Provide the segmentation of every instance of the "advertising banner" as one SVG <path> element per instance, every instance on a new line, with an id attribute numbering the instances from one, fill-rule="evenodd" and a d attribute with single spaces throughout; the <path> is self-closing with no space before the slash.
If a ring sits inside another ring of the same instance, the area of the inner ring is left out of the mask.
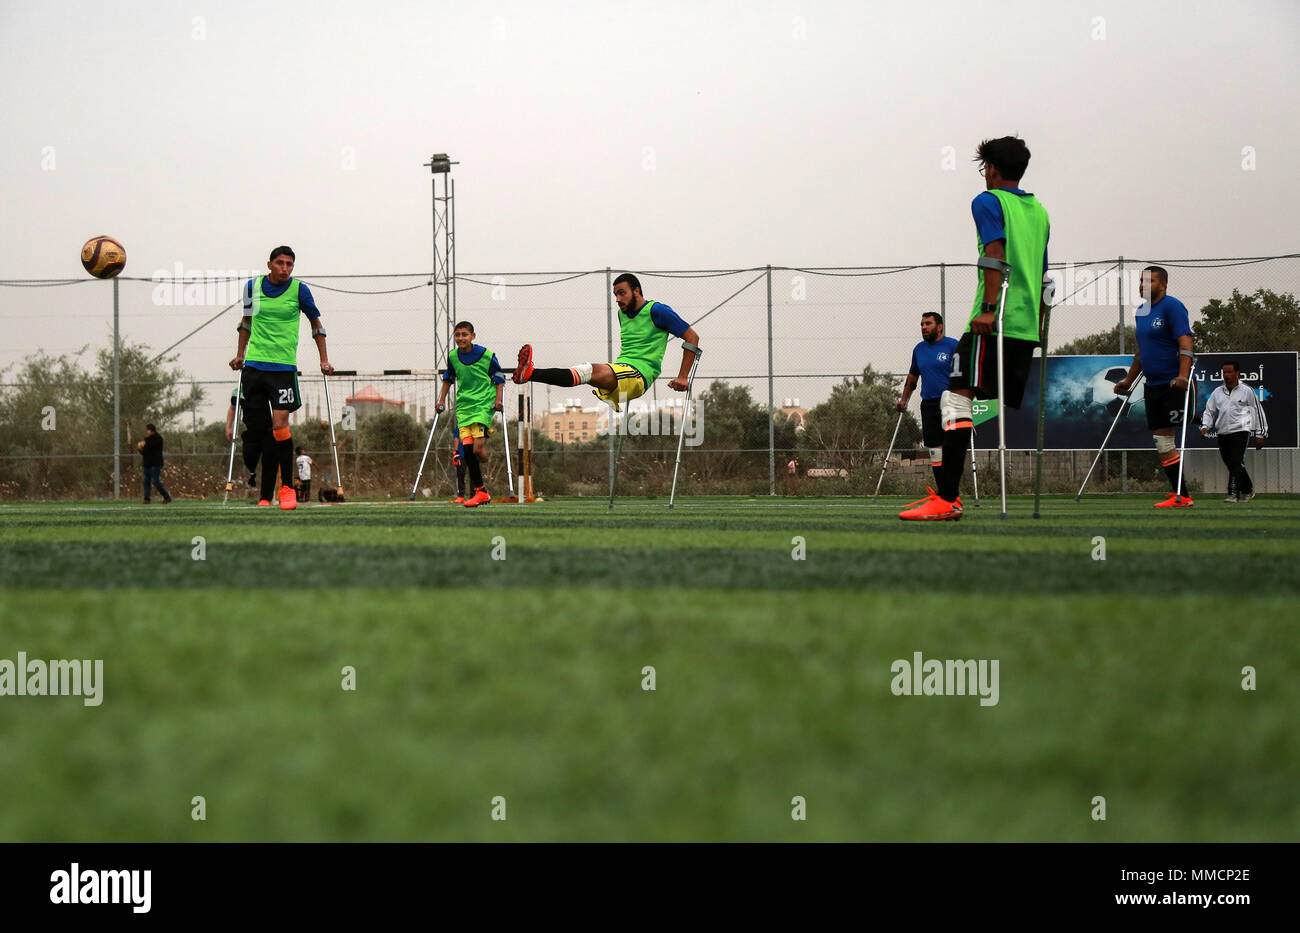
<path id="1" fill-rule="evenodd" d="M 1095 355 L 1091 356 L 1053 356 L 1049 358 L 1044 449 L 1099 449 L 1124 400 L 1114 393 L 1114 385 L 1124 379 L 1132 360 L 1132 355 Z M 1268 447 L 1296 448 L 1300 443 L 1300 428 L 1297 421 L 1297 353 L 1291 352 L 1204 353 L 1195 358 L 1195 415 L 1202 413 L 1208 396 L 1222 383 L 1222 365 L 1232 359 L 1241 365 L 1241 382 L 1252 388 L 1260 399 L 1269 427 Z M 1008 449 L 1036 449 L 1040 359 L 1033 360 L 1021 408 L 1006 410 L 1006 442 Z M 1143 379 L 1134 392 L 1107 445 L 1108 450 L 1152 450 L 1151 432 L 1147 425 Z M 997 405 L 992 405 L 989 418 L 976 426 L 976 446 L 981 449 L 997 449 Z M 1216 439 L 1200 437 L 1198 421 L 1193 420 L 1187 431 L 1188 448 L 1218 448 Z"/>

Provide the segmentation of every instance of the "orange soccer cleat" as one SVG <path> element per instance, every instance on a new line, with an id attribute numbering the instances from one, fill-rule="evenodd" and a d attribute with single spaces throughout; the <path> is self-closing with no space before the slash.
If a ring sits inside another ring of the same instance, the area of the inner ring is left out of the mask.
<path id="1" fill-rule="evenodd" d="M 291 486 L 281 486 L 279 494 L 279 507 L 283 510 L 291 510 L 296 509 L 298 502 L 296 493 Z"/>
<path id="2" fill-rule="evenodd" d="M 532 345 L 525 344 L 519 351 L 517 366 L 511 377 L 514 383 L 519 384 L 528 382 L 534 371 L 532 360 Z"/>
<path id="3" fill-rule="evenodd" d="M 901 520 L 926 521 L 959 520 L 962 515 L 962 508 L 958 503 L 946 501 L 935 493 L 915 507 L 901 512 L 899 516 Z"/>
<path id="4" fill-rule="evenodd" d="M 490 496 L 483 487 L 479 487 L 475 492 L 473 496 L 464 502 L 464 506 L 468 508 L 473 508 L 491 501 Z"/>
<path id="5" fill-rule="evenodd" d="M 1194 503 L 1191 496 L 1180 496 L 1174 493 L 1170 493 L 1166 499 L 1161 502 L 1154 503 L 1153 507 L 1158 508 L 1188 508 L 1193 507 Z"/>

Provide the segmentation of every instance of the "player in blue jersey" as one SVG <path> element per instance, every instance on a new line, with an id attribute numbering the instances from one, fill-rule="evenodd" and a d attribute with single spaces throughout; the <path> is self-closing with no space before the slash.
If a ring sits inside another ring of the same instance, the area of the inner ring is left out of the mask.
<path id="1" fill-rule="evenodd" d="M 936 487 L 942 483 L 940 473 L 943 457 L 943 430 L 940 405 L 941 396 L 948 389 L 952 357 L 958 345 L 957 339 L 944 336 L 944 324 L 942 315 L 936 312 L 925 312 L 921 320 L 922 341 L 913 348 L 910 369 L 900 398 L 895 404 L 895 410 L 901 413 L 905 410 L 919 380 L 921 388 L 922 439 L 929 452 Z M 927 488 L 927 495 L 933 495 L 933 489 Z"/>
<path id="2" fill-rule="evenodd" d="M 1194 358 L 1192 336 L 1187 309 L 1179 300 L 1167 294 L 1168 272 L 1160 266 L 1148 266 L 1141 273 L 1141 295 L 1145 300 L 1135 313 L 1137 350 L 1126 378 L 1113 386 L 1116 394 L 1127 394 L 1138 374 L 1145 372 L 1147 383 L 1144 393 L 1148 426 L 1152 431 L 1157 453 L 1173 490 L 1165 500 L 1154 505 L 1158 508 L 1193 507 L 1193 501 L 1189 494 L 1185 477 L 1179 489 L 1180 455 L 1174 432 L 1182 426 L 1186 396 Z"/>

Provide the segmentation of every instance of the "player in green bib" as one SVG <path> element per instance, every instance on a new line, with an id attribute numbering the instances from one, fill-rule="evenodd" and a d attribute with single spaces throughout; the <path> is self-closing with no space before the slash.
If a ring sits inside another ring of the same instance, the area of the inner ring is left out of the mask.
<path id="1" fill-rule="evenodd" d="M 973 428 L 973 400 L 998 398 L 998 366 L 1003 370 L 1004 396 L 1000 401 L 1001 408 L 1020 408 L 1035 346 L 1041 343 L 1041 326 L 1045 310 L 1044 279 L 1048 263 L 1049 217 L 1033 194 L 1018 187 L 1031 157 L 1025 142 L 1015 136 L 981 141 L 976 158 L 987 189 L 972 201 L 979 254 L 1009 263 L 1011 268 L 1003 320 L 1003 360 L 998 359 L 996 330 L 1001 271 L 977 268 L 977 285 L 970 319 L 953 355 L 948 388 L 940 398 L 940 415 L 943 429 L 942 464 L 938 491 L 900 514 L 901 520 L 955 520 L 963 515 L 958 492 Z"/>
<path id="2" fill-rule="evenodd" d="M 693 328 L 664 303 L 644 299 L 638 277 L 624 272 L 613 281 L 613 295 L 619 307 L 620 351 L 614 363 L 583 363 L 571 368 L 537 369 L 532 362 L 532 345 L 525 345 L 519 352 L 518 366 L 512 376 L 515 383 L 537 382 L 564 387 L 588 384 L 593 386 L 595 395 L 619 412 L 622 404 L 642 396 L 660 374 L 669 335 L 683 339 L 684 351 L 678 376 L 667 383 L 674 391 L 686 391 L 691 367 L 695 358 L 699 338 Z"/>
<path id="3" fill-rule="evenodd" d="M 302 406 L 297 377 L 297 353 L 301 316 L 307 317 L 319 353 L 321 373 L 328 375 L 335 370 L 328 360 L 325 329 L 308 286 L 292 278 L 296 257 L 291 247 L 279 246 L 272 251 L 267 265 L 269 274 L 247 281 L 244 291 L 243 316 L 239 325 L 237 355 L 229 364 L 233 370 L 242 370 L 240 389 L 247 410 L 258 412 L 270 408 L 271 422 L 264 435 L 260 506 L 270 506 L 279 478 L 279 508 L 296 509 L 297 497 L 294 488 L 294 452 L 288 416 Z"/>
<path id="4" fill-rule="evenodd" d="M 462 503 L 470 509 L 491 501 L 484 484 L 481 465 L 488 455 L 486 440 L 491 435 L 494 413 L 503 410 L 504 373 L 493 353 L 474 343 L 475 331 L 471 322 L 463 321 L 455 325 L 453 336 L 456 347 L 451 353 L 443 377 L 443 383 L 436 407 L 437 412 L 444 411 L 447 394 L 453 381 L 457 387 L 455 410 L 462 447 L 464 466 L 468 468 L 473 494 Z"/>

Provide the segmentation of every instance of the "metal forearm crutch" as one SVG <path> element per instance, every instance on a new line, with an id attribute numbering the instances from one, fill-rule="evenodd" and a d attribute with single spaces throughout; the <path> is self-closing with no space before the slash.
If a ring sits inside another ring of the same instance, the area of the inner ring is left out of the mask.
<path id="1" fill-rule="evenodd" d="M 1081 495 L 1108 443 L 1119 421 L 1131 404 L 1131 396 L 1145 377 L 1145 373 L 1140 373 L 1134 381 L 1129 390 L 1125 395 L 1110 428 L 1107 433 L 1076 495 L 1076 502 L 1080 501 Z"/>
<path id="2" fill-rule="evenodd" d="M 341 497 L 343 490 L 337 454 L 337 449 L 328 384 L 328 375 L 322 372 L 322 377 L 325 393 L 325 397 L 327 408 L 327 416 L 329 423 L 331 445 L 333 456 L 335 482 L 338 493 Z"/>
<path id="3" fill-rule="evenodd" d="M 235 396 L 236 397 L 234 419 L 231 424 L 231 445 L 227 479 L 223 499 L 223 506 L 227 503 L 233 484 L 233 464 L 235 455 L 236 439 L 238 437 L 240 405 L 242 398 L 242 375 L 241 373 L 240 382 L 237 386 Z"/>
<path id="4" fill-rule="evenodd" d="M 510 446 L 508 430 L 508 418 L 503 407 L 501 413 L 502 417 L 503 435 L 505 446 L 505 454 L 507 470 L 508 485 L 510 489 L 510 497 L 515 498 L 514 480 L 512 470 L 510 455 Z"/>
<path id="5" fill-rule="evenodd" d="M 1189 419 L 1189 406 L 1193 394 L 1195 381 L 1195 356 L 1188 351 L 1184 354 L 1191 356 L 1191 363 L 1188 376 L 1183 411 L 1177 488 L 1176 493 L 1176 501 L 1181 501 L 1183 470 L 1186 447 L 1187 423 Z M 1185 351 L 1180 351 L 1181 356 Z"/>
<path id="6" fill-rule="evenodd" d="M 1001 514 L 1003 520 L 1007 519 L 1006 492 L 1005 394 L 1004 389 L 1004 343 L 1003 338 L 1005 307 L 1006 298 L 1008 293 L 1011 265 L 1005 261 L 986 256 L 980 258 L 977 264 L 978 268 L 999 271 L 1002 275 L 997 322 L 997 384 L 999 405 L 998 420 Z"/>
<path id="7" fill-rule="evenodd" d="M 904 412 L 900 410 L 899 415 L 882 467 L 881 473 L 871 501 L 876 502 L 890 458 L 901 424 L 903 418 Z"/>
<path id="8" fill-rule="evenodd" d="M 410 495 L 410 500 L 415 500 L 417 489 L 422 476 L 436 430 L 441 411 L 435 410 L 435 417 L 433 420 L 424 451 Z"/>
<path id="9" fill-rule="evenodd" d="M 683 444 L 687 425 L 692 415 L 692 398 L 693 382 L 700 359 L 702 354 L 698 346 L 683 342 L 684 349 L 694 352 L 694 358 L 688 378 L 686 397 L 685 412 L 680 432 L 669 505 L 670 510 L 674 508 L 676 488 Z"/>
<path id="10" fill-rule="evenodd" d="M 623 418 L 619 420 L 614 419 L 617 412 L 611 410 L 610 421 L 618 435 L 613 461 L 613 467 L 610 478 L 610 491 L 608 508 L 612 511 L 614 504 L 618 468 L 621 461 L 621 453 L 624 440 L 626 436 L 627 428 L 626 420 L 629 412 L 623 412 Z"/>
<path id="11" fill-rule="evenodd" d="M 1038 415 L 1034 491 L 1034 503 L 1033 518 L 1040 518 L 1040 502 L 1042 478 L 1042 463 L 1045 427 L 1045 410 L 1047 375 L 1048 329 L 1050 318 L 1050 305 L 1044 312 L 1042 321 L 1040 382 L 1038 396 Z"/>

